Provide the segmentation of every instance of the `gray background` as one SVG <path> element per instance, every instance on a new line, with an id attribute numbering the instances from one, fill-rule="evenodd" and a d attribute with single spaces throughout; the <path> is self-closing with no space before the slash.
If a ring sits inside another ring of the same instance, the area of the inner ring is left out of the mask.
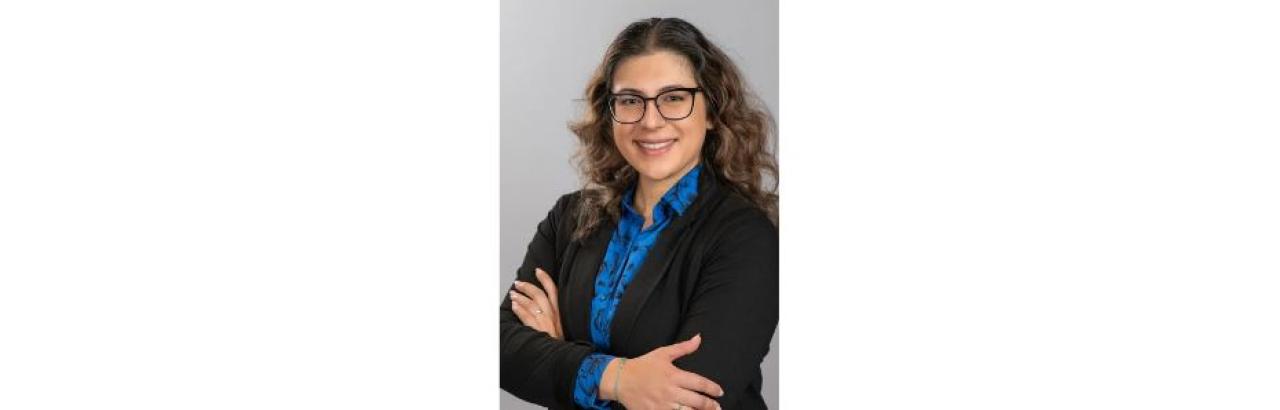
<path id="1" fill-rule="evenodd" d="M 501 263 L 499 296 L 504 298 L 538 222 L 544 217 L 559 196 L 580 188 L 580 182 L 570 159 L 577 142 L 566 126 L 580 115 L 585 84 L 613 37 L 632 21 L 649 17 L 680 17 L 695 25 L 718 46 L 722 47 L 744 72 L 751 88 L 777 117 L 778 85 L 778 6 L 776 0 L 662 1 L 630 2 L 558 0 L 554 1 L 501 1 L 501 222 Z M 771 408 L 777 408 L 778 386 L 777 333 L 762 367 L 765 376 L 764 397 Z M 503 409 L 531 409 L 540 408 L 501 391 Z"/>

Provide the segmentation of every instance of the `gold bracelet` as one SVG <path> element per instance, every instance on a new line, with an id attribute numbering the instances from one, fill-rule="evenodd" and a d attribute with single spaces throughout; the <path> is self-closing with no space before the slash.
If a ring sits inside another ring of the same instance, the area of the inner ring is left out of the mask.
<path id="1" fill-rule="evenodd" d="M 619 383 L 623 366 L 625 365 L 627 358 L 619 358 L 618 368 L 616 372 L 613 389 L 614 391 L 614 401 L 620 402 L 619 387 Z"/>

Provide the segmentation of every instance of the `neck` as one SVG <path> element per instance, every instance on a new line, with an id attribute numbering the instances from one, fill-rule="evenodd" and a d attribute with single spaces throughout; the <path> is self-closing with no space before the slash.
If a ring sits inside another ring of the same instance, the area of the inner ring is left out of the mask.
<path id="1" fill-rule="evenodd" d="M 638 182 L 633 205 L 636 210 L 640 211 L 645 218 L 647 226 L 652 219 L 652 212 L 654 207 L 666 193 L 669 190 L 682 178 L 700 163 L 700 161 L 696 161 L 679 172 L 663 180 L 656 180 L 650 179 L 640 176 Z"/>

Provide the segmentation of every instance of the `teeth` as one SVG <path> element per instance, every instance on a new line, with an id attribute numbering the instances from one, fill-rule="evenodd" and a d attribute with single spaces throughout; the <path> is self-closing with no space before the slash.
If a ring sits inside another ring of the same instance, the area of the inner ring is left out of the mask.
<path id="1" fill-rule="evenodd" d="M 637 142 L 642 148 L 650 150 L 656 150 L 664 148 L 668 146 L 674 142 L 674 140 L 658 143 L 649 143 Z"/>

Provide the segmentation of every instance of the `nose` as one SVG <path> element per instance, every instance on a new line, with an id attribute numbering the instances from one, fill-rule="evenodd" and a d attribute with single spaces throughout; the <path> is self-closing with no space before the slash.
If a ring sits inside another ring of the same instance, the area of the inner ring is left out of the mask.
<path id="1" fill-rule="evenodd" d="M 646 109 L 641 120 L 640 124 L 646 128 L 658 128 L 665 124 L 666 120 L 659 111 L 656 99 L 649 101 L 645 101 L 645 105 L 652 103 L 651 109 Z"/>

